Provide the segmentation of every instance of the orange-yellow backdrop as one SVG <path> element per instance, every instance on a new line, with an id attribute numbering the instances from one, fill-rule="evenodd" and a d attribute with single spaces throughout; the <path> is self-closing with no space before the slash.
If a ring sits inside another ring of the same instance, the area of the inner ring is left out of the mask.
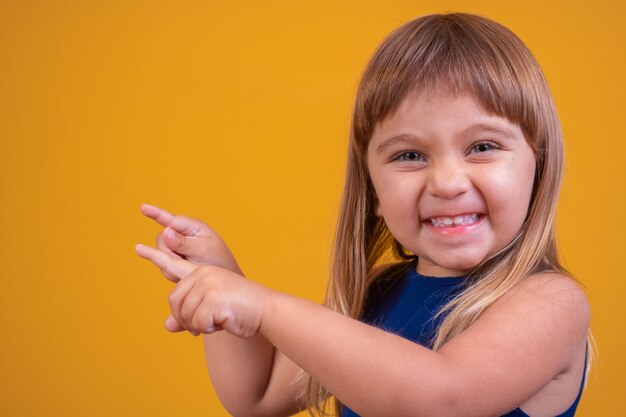
<path id="1" fill-rule="evenodd" d="M 593 310 L 593 327 L 601 353 L 581 406 L 580 416 L 617 415 L 618 401 L 623 399 L 626 372 L 623 299 L 626 287 L 620 262 L 624 246 L 625 136 L 625 7 L 622 1 L 353 1 L 249 2 L 187 1 L 0 1 L 0 120 L 1 158 L 0 251 L 2 259 L 0 378 L 0 416 L 62 415 L 67 416 L 225 416 L 206 373 L 200 338 L 165 332 L 163 322 L 168 313 L 167 295 L 171 285 L 152 266 L 133 255 L 136 242 L 152 243 L 158 228 L 139 215 L 139 203 L 148 202 L 207 220 L 226 238 L 249 276 L 269 286 L 317 301 L 322 300 L 334 222 L 342 183 L 349 118 L 356 84 L 369 55 L 388 32 L 417 15 L 452 10 L 483 14 L 507 25 L 529 45 L 546 71 L 560 111 L 567 144 L 567 175 L 559 213 L 560 246 L 568 268 L 586 285 Z"/>

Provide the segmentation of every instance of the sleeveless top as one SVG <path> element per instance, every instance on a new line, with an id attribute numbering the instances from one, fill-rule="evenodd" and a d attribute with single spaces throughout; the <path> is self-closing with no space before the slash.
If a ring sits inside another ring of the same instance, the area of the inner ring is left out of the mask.
<path id="1" fill-rule="evenodd" d="M 444 317 L 433 318 L 438 310 L 461 291 L 466 277 L 428 277 L 417 273 L 412 266 L 403 277 L 392 282 L 389 281 L 377 284 L 370 292 L 362 321 L 420 344 L 431 349 L 435 334 Z M 577 397 L 573 404 L 563 413 L 555 417 L 573 417 L 582 394 L 585 376 L 583 371 L 583 380 Z M 501 417 L 529 417 L 521 408 L 517 408 Z M 343 405 L 341 417 L 359 417 L 354 411 Z"/>

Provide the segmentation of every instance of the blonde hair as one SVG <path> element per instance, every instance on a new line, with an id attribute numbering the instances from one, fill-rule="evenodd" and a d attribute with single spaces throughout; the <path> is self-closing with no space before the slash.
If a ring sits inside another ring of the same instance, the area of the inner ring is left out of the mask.
<path id="1" fill-rule="evenodd" d="M 505 27 L 489 19 L 469 14 L 455 13 L 420 17 L 402 26 L 389 35 L 374 54 L 366 68 L 358 88 L 352 120 L 346 176 L 335 241 L 331 274 L 326 297 L 326 307 L 356 319 L 361 319 L 370 286 L 382 278 L 393 279 L 401 275 L 416 260 L 416 256 L 406 252 L 390 233 L 383 220 L 374 215 L 375 194 L 366 165 L 366 150 L 376 124 L 395 111 L 404 99 L 416 91 L 434 92 L 440 87 L 450 87 L 454 94 L 467 93 L 472 94 L 487 112 L 505 118 L 519 126 L 534 152 L 536 163 L 535 179 L 527 217 L 513 241 L 472 270 L 462 293 L 443 307 L 439 314 L 446 314 L 433 342 L 433 349 L 437 349 L 475 322 L 484 310 L 519 282 L 536 272 L 553 271 L 567 274 L 558 259 L 555 237 L 555 217 L 563 163 L 562 136 L 558 117 L 550 91 L 540 68 L 531 53 L 518 37 Z M 306 374 L 306 386 L 303 396 L 304 403 L 311 413 L 327 415 L 329 392 Z M 396 262 L 390 266 L 381 266 L 390 257 Z M 337 400 L 335 410 L 341 412 L 341 405 Z"/>

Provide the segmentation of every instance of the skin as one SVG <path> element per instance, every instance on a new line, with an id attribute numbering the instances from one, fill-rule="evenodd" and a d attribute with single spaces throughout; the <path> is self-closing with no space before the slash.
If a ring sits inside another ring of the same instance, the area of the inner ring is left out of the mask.
<path id="1" fill-rule="evenodd" d="M 207 265 L 205 257 L 219 252 L 218 260 L 233 259 L 221 240 L 199 238 L 185 234 L 182 220 L 159 209 L 142 207 L 142 212 L 167 228 L 157 237 L 157 248 L 137 245 L 136 254 L 151 261 L 176 283 L 169 297 L 172 315 L 166 321 L 167 330 L 203 333 L 208 366 L 219 397 L 234 416 L 285 416 L 297 411 L 295 376 L 302 367 L 339 399 L 362 416 L 498 416 L 520 405 L 532 417 L 554 416 L 566 409 L 576 396 L 581 379 L 589 311 L 586 297 L 575 282 L 558 274 L 543 274 L 524 281 L 490 306 L 475 323 L 436 352 L 394 335 L 364 324 L 307 301 L 263 287 L 237 273 L 236 263 L 225 262 L 222 267 Z M 504 127 L 506 121 L 490 119 L 469 97 L 440 96 L 432 102 L 407 102 L 378 127 L 370 145 L 368 164 L 378 196 L 377 214 L 383 217 L 396 237 L 420 257 L 418 271 L 435 276 L 459 275 L 512 240 L 526 212 L 535 160 L 528 157 L 522 136 L 484 137 L 485 129 L 468 134 L 467 127 L 489 123 Z M 466 230 L 432 230 L 423 222 L 431 216 L 464 212 L 480 212 L 480 222 Z M 400 163 L 389 159 L 390 146 L 377 153 L 380 144 L 399 133 L 417 135 L 427 140 L 402 144 L 397 152 L 419 151 L 424 160 L 405 155 Z M 498 149 L 477 145 L 477 140 L 497 142 Z M 497 172 L 500 179 L 488 178 L 487 171 Z M 177 232 L 171 240 L 167 235 L 170 228 Z M 202 245 L 215 247 L 203 252 Z"/>
<path id="2" fill-rule="evenodd" d="M 519 127 L 503 118 L 489 115 L 468 95 L 455 96 L 445 92 L 432 97 L 422 94 L 413 100 L 405 100 L 396 112 L 377 125 L 369 144 L 367 160 L 371 178 L 377 195 L 376 214 L 384 219 L 391 233 L 406 248 L 420 256 L 417 272 L 433 276 L 461 276 L 478 263 L 510 242 L 522 225 L 528 209 L 535 171 L 535 158 Z M 478 214 L 477 220 L 469 225 L 441 227 L 434 227 L 428 219 L 460 216 Z"/>
<path id="3" fill-rule="evenodd" d="M 203 333 L 205 357 L 213 385 L 221 401 L 233 416 L 268 416 L 291 415 L 300 409 L 295 400 L 298 386 L 291 384 L 300 368 L 296 366 L 259 333 L 247 338 L 242 338 L 220 330 L 222 325 L 216 324 L 212 332 L 194 330 L 182 317 L 180 304 L 185 294 L 178 296 L 181 287 L 177 285 L 169 296 L 172 313 L 165 321 L 165 328 L 171 332 L 187 331 L 195 336 Z M 136 254 L 152 261 L 171 282 L 178 283 L 183 278 L 191 278 L 192 272 L 197 271 L 193 277 L 202 280 L 203 266 L 221 266 L 226 271 L 234 272 L 241 279 L 243 274 L 225 243 L 217 233 L 203 222 L 183 215 L 174 215 L 163 209 L 145 204 L 141 206 L 141 213 L 164 227 L 156 236 L 156 249 L 141 245 L 136 246 Z M 240 284 L 254 284 L 247 280 L 239 280 Z M 195 288 L 196 294 L 200 287 Z"/>

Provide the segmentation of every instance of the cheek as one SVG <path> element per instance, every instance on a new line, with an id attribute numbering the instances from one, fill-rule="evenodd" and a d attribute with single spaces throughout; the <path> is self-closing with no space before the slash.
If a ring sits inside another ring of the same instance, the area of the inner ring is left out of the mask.
<path id="1" fill-rule="evenodd" d="M 380 217 L 384 218 L 385 222 L 394 235 L 399 235 L 413 229 L 419 222 L 419 208 L 420 191 L 418 181 L 408 175 L 405 177 L 396 177 L 391 180 L 379 182 L 379 204 L 377 208 L 376 214 Z"/>
<path id="2" fill-rule="evenodd" d="M 385 196 L 381 191 L 385 189 L 381 185 L 379 180 L 370 174 L 370 180 L 372 185 L 373 195 L 374 212 L 377 217 L 382 217 L 383 213 L 382 208 L 382 204 L 385 200 Z"/>
<path id="3" fill-rule="evenodd" d="M 500 226 L 510 231 L 510 233 L 516 233 L 522 225 L 526 217 L 528 211 L 534 180 L 534 163 L 523 163 L 520 162 L 510 169 L 502 172 L 498 175 L 493 175 L 487 186 L 491 197 L 490 208 L 495 216 L 494 221 L 498 222 Z"/>
<path id="4" fill-rule="evenodd" d="M 530 200 L 533 189 L 535 177 L 535 170 L 536 166 L 534 158 L 529 148 L 529 155 L 524 159 L 520 161 L 520 166 L 518 171 L 516 171 L 517 177 L 514 183 L 518 184 L 517 189 L 518 203 L 521 211 L 523 211 L 523 218 L 525 218 L 529 208 Z"/>

